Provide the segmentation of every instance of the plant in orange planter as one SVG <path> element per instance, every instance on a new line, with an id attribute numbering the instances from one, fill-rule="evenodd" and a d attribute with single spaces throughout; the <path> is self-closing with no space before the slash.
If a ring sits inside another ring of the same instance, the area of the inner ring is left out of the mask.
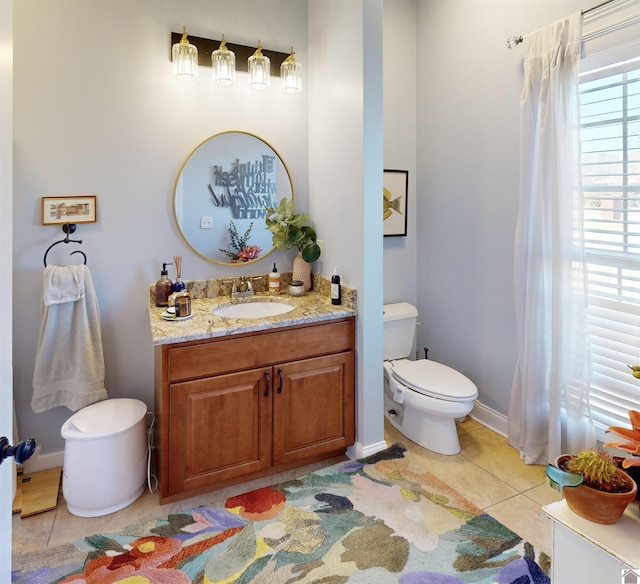
<path id="1" fill-rule="evenodd" d="M 616 467 L 612 457 L 602 450 L 587 449 L 575 455 L 566 454 L 559 456 L 553 465 L 547 465 L 546 473 L 552 483 L 558 486 L 571 510 L 584 518 L 597 523 L 608 524 L 615 523 L 621 517 L 629 503 L 634 500 L 638 491 L 636 483 L 627 473 Z"/>

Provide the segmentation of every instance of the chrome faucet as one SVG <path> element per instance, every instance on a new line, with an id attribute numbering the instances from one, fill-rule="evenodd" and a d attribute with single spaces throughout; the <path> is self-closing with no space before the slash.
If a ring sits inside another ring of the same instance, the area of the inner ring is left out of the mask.
<path id="1" fill-rule="evenodd" d="M 230 280 L 223 280 L 223 283 L 232 283 L 231 294 L 232 298 L 242 297 L 253 296 L 255 292 L 253 284 L 251 280 L 244 276 L 241 276 L 237 282 L 235 278 Z"/>
<path id="2" fill-rule="evenodd" d="M 241 276 L 239 280 L 238 290 L 237 290 L 239 294 L 249 295 L 253 295 L 254 291 L 252 282 L 245 277 L 246 276 Z"/>

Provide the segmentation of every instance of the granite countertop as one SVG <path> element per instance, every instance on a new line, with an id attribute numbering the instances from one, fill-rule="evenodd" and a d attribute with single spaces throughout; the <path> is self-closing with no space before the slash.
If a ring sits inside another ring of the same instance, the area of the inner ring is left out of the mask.
<path id="1" fill-rule="evenodd" d="M 352 303 L 348 302 L 338 305 L 333 305 L 329 296 L 325 293 L 311 291 L 298 298 L 282 293 L 276 296 L 265 293 L 258 293 L 253 296 L 233 299 L 228 296 L 197 298 L 192 299 L 192 317 L 184 320 L 165 320 L 160 315 L 166 310 L 150 302 L 149 313 L 153 344 L 158 345 L 182 342 L 277 328 L 355 316 L 357 312 Z M 212 310 L 220 306 L 254 301 L 275 301 L 294 305 L 294 309 L 284 314 L 262 318 L 251 319 L 219 317 L 213 314 Z"/>

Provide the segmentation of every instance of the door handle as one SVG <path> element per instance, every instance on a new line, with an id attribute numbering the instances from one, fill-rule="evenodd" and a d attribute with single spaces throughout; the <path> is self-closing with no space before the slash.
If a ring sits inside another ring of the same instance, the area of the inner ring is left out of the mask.
<path id="1" fill-rule="evenodd" d="M 34 438 L 19 442 L 16 446 L 10 446 L 7 438 L 3 436 L 0 439 L 0 465 L 3 460 L 13 455 L 16 464 L 21 464 L 31 457 L 35 451 L 36 447 L 36 442 Z"/>
<path id="2" fill-rule="evenodd" d="M 271 382 L 270 381 L 269 371 L 267 369 L 265 372 L 266 385 L 266 389 L 264 393 L 264 396 L 267 397 L 269 396 L 270 386 Z"/>

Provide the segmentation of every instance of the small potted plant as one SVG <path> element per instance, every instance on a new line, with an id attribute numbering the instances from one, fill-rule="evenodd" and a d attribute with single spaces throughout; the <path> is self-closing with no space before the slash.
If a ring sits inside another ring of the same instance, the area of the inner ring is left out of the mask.
<path id="1" fill-rule="evenodd" d="M 257 245 L 247 245 L 253 225 L 253 221 L 243 235 L 239 236 L 237 228 L 232 220 L 229 227 L 230 243 L 233 250 L 219 249 L 219 251 L 230 257 L 231 263 L 235 263 L 248 262 L 257 259 L 262 251 Z"/>
<path id="2" fill-rule="evenodd" d="M 617 467 L 612 456 L 604 451 L 596 449 L 587 449 L 575 455 L 564 454 L 558 457 L 554 465 L 548 465 L 546 474 L 552 481 L 559 485 L 569 508 L 584 518 L 597 523 L 612 524 L 619 520 L 629 503 L 635 499 L 637 492 L 637 485 L 629 475 Z"/>
<path id="3" fill-rule="evenodd" d="M 294 261 L 292 279 L 303 281 L 304 290 L 308 291 L 311 287 L 311 271 L 310 264 L 320 258 L 321 250 L 317 242 L 317 236 L 315 230 L 310 226 L 305 224 L 309 219 L 309 215 L 302 213 L 296 214 L 293 199 L 289 200 L 284 196 L 276 207 L 266 207 L 266 215 L 265 219 L 266 227 L 272 234 L 273 243 L 276 248 L 283 250 L 287 250 L 293 247 L 297 248 L 298 253 Z"/>

